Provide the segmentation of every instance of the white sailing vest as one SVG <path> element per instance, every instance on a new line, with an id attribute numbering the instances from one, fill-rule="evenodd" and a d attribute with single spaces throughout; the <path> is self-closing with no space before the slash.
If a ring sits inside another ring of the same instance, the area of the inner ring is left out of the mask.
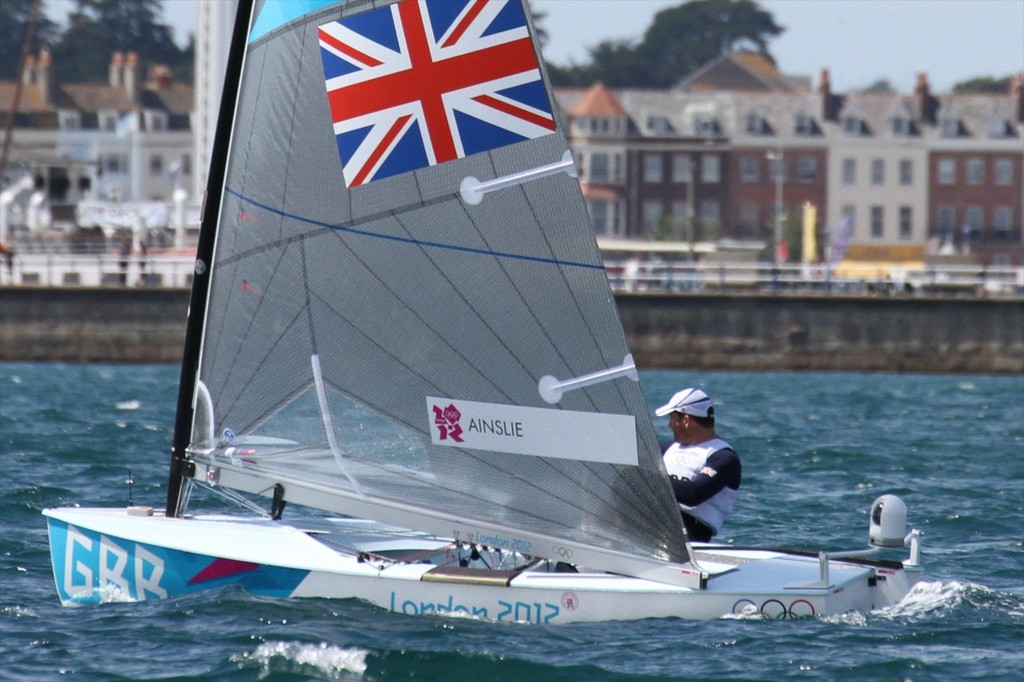
<path id="1" fill-rule="evenodd" d="M 708 457 L 718 450 L 731 447 L 728 443 L 718 438 L 694 445 L 684 445 L 675 443 L 667 449 L 663 457 L 666 468 L 669 474 L 678 478 L 692 479 L 704 468 Z M 735 489 L 725 487 L 711 498 L 696 506 L 679 505 L 682 510 L 712 528 L 717 533 L 730 513 L 738 493 Z"/>

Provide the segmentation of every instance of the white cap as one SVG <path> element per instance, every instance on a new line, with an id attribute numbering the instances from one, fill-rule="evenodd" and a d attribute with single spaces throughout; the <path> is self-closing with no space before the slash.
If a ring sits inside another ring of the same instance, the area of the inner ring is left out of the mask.
<path id="1" fill-rule="evenodd" d="M 665 416 L 672 412 L 679 412 L 698 417 L 708 417 L 713 415 L 713 402 L 702 390 L 691 388 L 686 388 L 674 394 L 668 403 L 656 409 L 655 414 L 659 416 Z"/>

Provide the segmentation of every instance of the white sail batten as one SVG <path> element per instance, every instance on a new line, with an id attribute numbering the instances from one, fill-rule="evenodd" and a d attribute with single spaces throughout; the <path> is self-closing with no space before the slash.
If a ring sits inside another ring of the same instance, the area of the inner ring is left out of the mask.
<path id="1" fill-rule="evenodd" d="M 492 0 L 483 12 L 468 11 L 471 3 L 425 0 L 290 3 L 268 0 L 259 4 L 244 58 L 222 195 L 199 370 L 205 408 L 196 413 L 189 450 L 200 471 L 194 478 L 259 493 L 281 482 L 286 499 L 438 533 L 498 533 L 548 545 L 578 548 L 599 568 L 625 571 L 690 565 L 681 523 L 568 151 L 522 0 Z M 549 401 L 539 392 L 538 377 L 549 379 Z"/>

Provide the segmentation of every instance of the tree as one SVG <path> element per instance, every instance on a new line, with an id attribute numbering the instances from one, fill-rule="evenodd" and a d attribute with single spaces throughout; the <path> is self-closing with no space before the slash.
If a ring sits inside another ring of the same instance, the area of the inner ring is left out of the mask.
<path id="1" fill-rule="evenodd" d="M 1010 88 L 1011 76 L 1007 76 L 1002 78 L 984 77 L 977 77 L 955 84 L 953 87 L 953 93 L 1008 93 Z"/>
<path id="2" fill-rule="evenodd" d="M 173 42 L 173 29 L 157 20 L 162 13 L 162 0 L 77 0 L 76 8 L 69 17 L 70 26 L 53 48 L 55 69 L 59 79 L 65 82 L 88 81 L 100 81 L 106 78 L 108 65 L 112 51 L 136 52 L 143 62 L 166 64 L 180 74 L 188 53 Z"/>
<path id="3" fill-rule="evenodd" d="M 33 40 L 28 47 L 29 54 L 37 54 L 43 45 L 48 44 L 57 32 L 57 25 L 46 17 L 42 12 L 41 0 L 0 0 L 0 80 L 13 80 L 17 78 L 21 60 L 22 51 L 34 5 L 38 2 L 40 6 L 36 21 Z"/>
<path id="4" fill-rule="evenodd" d="M 785 30 L 776 24 L 771 13 L 761 9 L 753 0 L 693 0 L 658 12 L 639 45 L 625 41 L 604 41 L 589 50 L 590 62 L 584 65 L 549 68 L 552 79 L 556 85 L 583 85 L 599 80 L 612 87 L 623 86 L 661 88 L 670 87 L 701 66 L 723 54 L 739 49 L 751 49 L 770 58 L 766 43 L 771 38 L 779 35 Z"/>
<path id="5" fill-rule="evenodd" d="M 738 49 L 749 49 L 771 58 L 766 43 L 771 38 L 779 35 L 785 30 L 776 24 L 771 13 L 761 9 L 753 0 L 695 0 L 662 11 L 656 14 L 638 49 L 647 75 L 645 87 L 669 87 L 711 60 Z"/>

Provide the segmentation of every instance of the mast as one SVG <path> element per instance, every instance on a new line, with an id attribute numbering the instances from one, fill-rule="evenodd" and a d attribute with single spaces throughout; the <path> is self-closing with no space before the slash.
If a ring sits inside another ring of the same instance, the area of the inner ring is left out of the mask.
<path id="1" fill-rule="evenodd" d="M 193 398 L 200 357 L 210 283 L 212 259 L 219 223 L 224 181 L 232 129 L 254 0 L 239 0 L 227 62 L 223 92 L 212 150 L 191 291 L 179 385 L 165 515 L 176 516 L 182 512 L 184 479 L 191 478 L 195 466 L 187 459 L 186 450 L 190 442 L 193 417 Z"/>

